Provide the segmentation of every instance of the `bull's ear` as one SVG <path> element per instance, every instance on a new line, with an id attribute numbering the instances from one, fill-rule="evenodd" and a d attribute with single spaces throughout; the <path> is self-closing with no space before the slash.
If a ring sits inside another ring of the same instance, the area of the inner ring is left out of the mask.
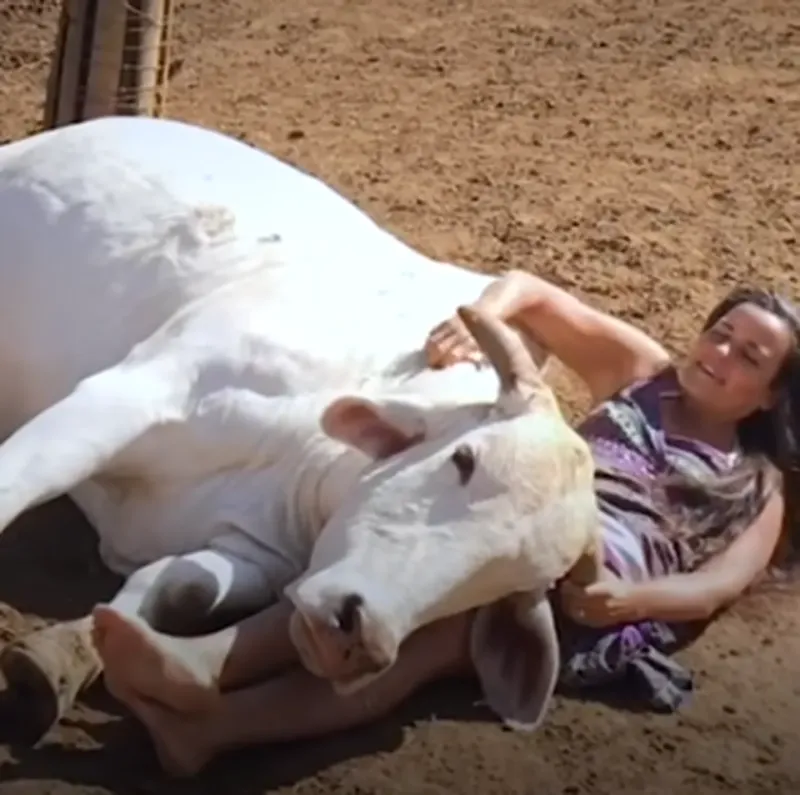
<path id="1" fill-rule="evenodd" d="M 530 731 L 537 729 L 545 718 L 558 680 L 560 657 L 557 635 L 552 609 L 545 593 L 517 595 L 480 608 L 474 619 L 471 638 L 471 654 L 487 705 L 510 727 Z"/>
<path id="2" fill-rule="evenodd" d="M 329 405 L 323 414 L 321 421 L 324 432 L 329 436 L 359 450 L 375 460 L 383 459 L 403 451 L 419 441 L 424 436 L 424 432 L 405 427 L 409 422 L 401 423 L 384 407 L 362 398 L 354 397 L 344 397 L 336 400 Z"/>

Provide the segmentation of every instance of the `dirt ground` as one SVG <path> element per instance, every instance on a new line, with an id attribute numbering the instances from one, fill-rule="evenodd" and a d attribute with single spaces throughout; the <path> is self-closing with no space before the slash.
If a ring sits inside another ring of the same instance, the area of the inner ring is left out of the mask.
<path id="1" fill-rule="evenodd" d="M 537 0 L 393 0 L 271 0 L 183 0 L 177 8 L 176 73 L 170 94 L 169 115 L 211 125 L 272 151 L 321 176 L 403 237 L 430 254 L 491 271 L 513 265 L 537 270 L 645 327 L 679 350 L 715 298 L 740 279 L 773 284 L 800 298 L 799 246 L 800 192 L 800 23 L 795 0 Z M 545 728 L 533 737 L 514 736 L 469 707 L 477 694 L 458 683 L 431 688 L 394 719 L 329 740 L 234 754 L 194 781 L 175 785 L 161 777 L 143 734 L 97 688 L 38 749 L 0 747 L 1 795 L 132 793 L 352 793 L 608 795 L 624 792 L 788 794 L 800 790 L 800 597 L 748 599 L 682 656 L 698 677 L 693 702 L 676 716 L 634 714 L 621 707 L 559 699 Z M 71 504 L 62 499 L 22 518 L 0 538 L 0 601 L 9 603 L 0 641 L 40 621 L 78 616 L 114 586 L 95 557 L 92 537 Z M 20 137 L 37 126 L 56 15 L 56 0 L 0 0 L 0 140 Z M 566 383 L 563 394 L 574 409 L 581 401 Z"/>

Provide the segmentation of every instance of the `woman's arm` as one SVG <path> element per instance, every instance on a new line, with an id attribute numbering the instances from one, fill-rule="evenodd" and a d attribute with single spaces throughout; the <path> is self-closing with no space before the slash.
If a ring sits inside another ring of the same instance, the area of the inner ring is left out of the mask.
<path id="1" fill-rule="evenodd" d="M 475 307 L 505 320 L 533 339 L 572 370 L 588 385 L 594 403 L 600 402 L 633 381 L 652 375 L 669 361 L 668 353 L 649 336 L 626 322 L 595 309 L 556 285 L 526 272 L 512 271 L 489 285 L 475 302 Z M 464 344 L 454 329 L 459 323 L 451 318 L 432 331 L 426 346 L 431 367 L 460 360 L 459 346 Z"/>
<path id="2" fill-rule="evenodd" d="M 629 596 L 632 614 L 637 617 L 676 622 L 708 619 L 735 600 L 766 570 L 778 544 L 783 520 L 784 499 L 777 489 L 771 496 L 758 518 L 725 550 L 692 573 L 669 576 L 634 585 Z"/>
<path id="3" fill-rule="evenodd" d="M 743 593 L 767 567 L 777 546 L 782 526 L 784 503 L 781 493 L 776 490 L 771 496 L 758 518 L 725 550 L 692 573 L 671 575 L 637 583 L 622 580 L 610 574 L 602 580 L 584 588 L 565 581 L 560 586 L 560 597 L 565 612 L 576 622 L 596 627 L 603 627 L 651 619 L 669 622 L 688 622 L 708 619 Z"/>

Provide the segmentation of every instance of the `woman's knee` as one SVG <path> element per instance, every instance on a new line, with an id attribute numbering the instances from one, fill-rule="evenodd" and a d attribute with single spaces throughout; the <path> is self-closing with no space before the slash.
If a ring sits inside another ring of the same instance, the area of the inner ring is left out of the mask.
<path id="1" fill-rule="evenodd" d="M 419 675 L 422 684 L 432 679 L 467 674 L 472 670 L 469 649 L 469 639 L 473 616 L 472 611 L 437 621 L 419 630 L 411 636 L 401 650 L 401 658 L 405 655 L 407 668 Z"/>

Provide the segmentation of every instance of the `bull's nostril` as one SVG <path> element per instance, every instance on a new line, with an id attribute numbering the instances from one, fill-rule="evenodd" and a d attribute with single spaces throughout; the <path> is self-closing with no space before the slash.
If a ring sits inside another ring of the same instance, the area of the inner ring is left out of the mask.
<path id="1" fill-rule="evenodd" d="M 348 595 L 343 601 L 340 609 L 336 616 L 339 629 L 343 632 L 349 634 L 355 629 L 358 622 L 358 611 L 364 602 L 363 597 L 359 594 L 354 593 Z"/>

